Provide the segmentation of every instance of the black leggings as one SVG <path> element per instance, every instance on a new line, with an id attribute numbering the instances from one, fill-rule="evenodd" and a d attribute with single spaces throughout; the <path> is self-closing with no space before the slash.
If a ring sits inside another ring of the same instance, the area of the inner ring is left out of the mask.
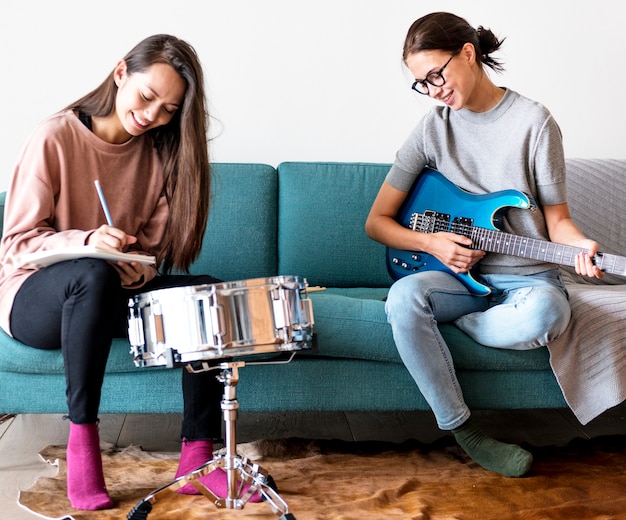
<path id="1" fill-rule="evenodd" d="M 112 339 L 118 337 L 127 337 L 128 299 L 137 294 L 157 289 L 218 283 L 217 279 L 204 275 L 160 275 L 137 290 L 126 290 L 121 287 L 119 275 L 107 261 L 87 258 L 58 263 L 37 271 L 27 279 L 16 295 L 10 318 L 11 332 L 16 339 L 27 345 L 44 350 L 61 349 L 64 361 L 69 419 L 76 424 L 89 424 L 97 421 L 103 379 Z M 216 440 L 221 438 L 222 421 L 220 404 L 223 388 L 214 371 L 192 374 L 182 369 L 182 389 L 184 401 L 182 436 L 190 440 Z"/>

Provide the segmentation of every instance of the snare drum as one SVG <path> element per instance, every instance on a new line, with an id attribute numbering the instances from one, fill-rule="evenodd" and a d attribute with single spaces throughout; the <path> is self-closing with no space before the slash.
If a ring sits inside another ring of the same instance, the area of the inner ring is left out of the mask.
<path id="1" fill-rule="evenodd" d="M 172 366 L 198 361 L 310 348 L 314 321 L 311 301 L 306 294 L 307 284 L 305 280 L 291 275 L 194 286 L 187 286 L 156 290 L 140 294 L 129 300 L 129 338 L 135 365 L 140 367 L 153 366 Z"/>

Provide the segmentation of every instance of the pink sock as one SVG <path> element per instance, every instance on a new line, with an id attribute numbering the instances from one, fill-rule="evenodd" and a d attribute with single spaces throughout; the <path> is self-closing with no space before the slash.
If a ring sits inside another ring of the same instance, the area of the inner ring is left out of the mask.
<path id="1" fill-rule="evenodd" d="M 70 423 L 70 430 L 67 449 L 67 494 L 73 508 L 83 510 L 98 510 L 111 508 L 113 503 L 109 496 L 105 485 L 97 424 L 78 424 Z"/>
<path id="2" fill-rule="evenodd" d="M 174 478 L 178 478 L 194 471 L 213 459 L 213 443 L 209 441 L 197 440 L 199 441 L 189 441 L 183 438 L 180 461 Z M 219 497 L 228 497 L 228 484 L 226 472 L 218 468 L 197 479 L 206 487 Z M 197 495 L 201 493 L 190 483 L 177 490 L 178 494 Z M 255 492 L 248 502 L 261 502 L 261 497 L 259 493 Z M 245 485 L 244 491 L 248 489 L 249 485 Z"/>

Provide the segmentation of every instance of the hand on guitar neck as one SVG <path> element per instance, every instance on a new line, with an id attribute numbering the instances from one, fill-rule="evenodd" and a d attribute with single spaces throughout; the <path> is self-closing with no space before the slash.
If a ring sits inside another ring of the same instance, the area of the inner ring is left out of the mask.
<path id="1" fill-rule="evenodd" d="M 450 232 L 443 231 L 427 234 L 427 248 L 429 252 L 443 264 L 456 274 L 468 273 L 485 255 L 485 251 L 475 247 L 470 237 Z"/>

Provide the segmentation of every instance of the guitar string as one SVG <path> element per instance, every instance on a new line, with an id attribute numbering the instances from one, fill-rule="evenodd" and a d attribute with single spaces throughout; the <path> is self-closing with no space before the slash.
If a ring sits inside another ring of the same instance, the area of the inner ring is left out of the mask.
<path id="1" fill-rule="evenodd" d="M 442 218 L 440 214 L 413 213 L 410 227 L 415 230 L 430 232 L 448 231 L 465 236 L 471 239 L 475 248 L 501 253 L 524 257 L 528 257 L 526 253 L 530 250 L 530 258 L 542 259 L 549 262 L 573 266 L 575 256 L 583 250 L 575 247 L 532 238 L 519 236 L 497 230 L 493 230 L 464 223 L 454 219 L 451 224 L 449 218 Z M 599 253 L 594 258 L 594 262 L 602 269 L 613 273 L 626 275 L 626 258 L 621 258 L 617 255 L 610 255 Z M 539 246 L 539 251 L 533 255 L 536 246 Z M 612 266 L 605 265 L 610 258 Z M 517 253 L 510 252 L 518 249 Z"/>

